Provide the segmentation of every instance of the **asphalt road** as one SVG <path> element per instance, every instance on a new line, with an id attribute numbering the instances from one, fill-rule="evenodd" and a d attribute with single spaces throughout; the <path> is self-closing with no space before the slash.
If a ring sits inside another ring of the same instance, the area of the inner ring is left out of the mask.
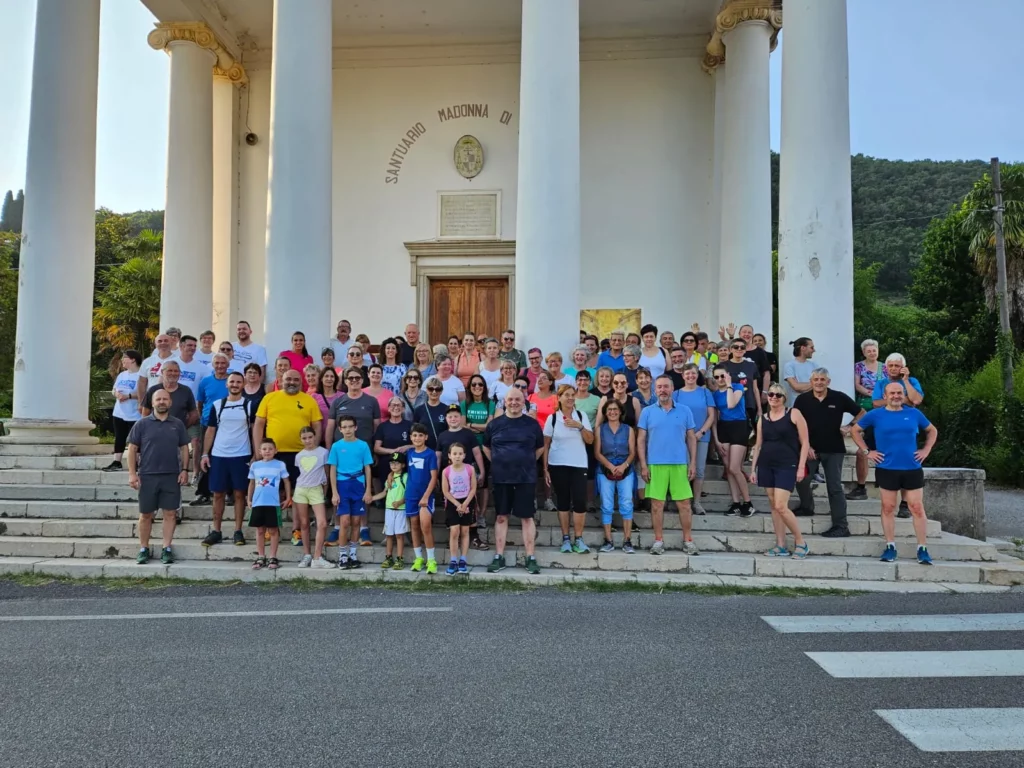
<path id="1" fill-rule="evenodd" d="M 1024 538 L 1024 490 L 1017 489 L 987 488 L 985 492 L 985 512 L 986 536 L 1009 539 L 1014 538 Z"/>
<path id="2" fill-rule="evenodd" d="M 821 598 L 707 597 L 681 594 L 569 593 L 551 589 L 522 594 L 412 594 L 368 589 L 303 593 L 250 587 L 106 593 L 98 589 L 58 585 L 28 588 L 0 582 L 0 617 L 28 615 L 62 617 L 53 621 L 0 621 L 0 766 L 405 766 L 696 766 L 711 768 L 845 766 L 996 768 L 1024 765 L 1024 752 L 923 753 L 873 712 L 877 709 L 948 707 L 1012 707 L 1024 704 L 1019 677 L 837 680 L 804 654 L 808 651 L 1024 650 L 1024 631 L 899 634 L 779 634 L 760 617 L 767 615 L 884 614 L 1024 612 L 1024 595 L 871 595 Z M 73 620 L 69 616 L 264 611 L 316 611 L 342 608 L 443 608 L 442 612 Z"/>

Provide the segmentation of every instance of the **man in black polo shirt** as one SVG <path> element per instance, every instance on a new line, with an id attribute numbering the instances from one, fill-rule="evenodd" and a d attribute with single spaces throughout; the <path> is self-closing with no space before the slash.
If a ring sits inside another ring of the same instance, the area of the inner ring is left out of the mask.
<path id="1" fill-rule="evenodd" d="M 845 445 L 841 428 L 844 415 L 849 413 L 856 421 L 865 413 L 850 396 L 840 391 L 830 390 L 829 372 L 824 368 L 816 368 L 810 376 L 811 391 L 799 395 L 795 400 L 793 407 L 799 410 L 807 423 L 810 445 L 809 468 L 804 480 L 797 484 L 802 514 L 809 515 L 814 513 L 814 502 L 811 490 L 811 480 L 820 466 L 825 476 L 832 522 L 832 527 L 821 535 L 828 537 L 846 537 L 850 535 L 846 513 L 846 500 L 841 482 Z"/>

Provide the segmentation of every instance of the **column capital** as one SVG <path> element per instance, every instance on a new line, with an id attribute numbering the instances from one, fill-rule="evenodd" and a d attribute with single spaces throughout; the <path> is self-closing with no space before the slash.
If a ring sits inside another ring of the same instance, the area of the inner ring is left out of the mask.
<path id="1" fill-rule="evenodd" d="M 764 22 L 772 28 L 771 43 L 771 51 L 777 47 L 778 33 L 782 26 L 783 19 L 782 0 L 726 0 L 716 19 L 715 30 L 708 43 L 702 65 L 705 72 L 711 74 L 726 59 L 726 47 L 723 40 L 725 34 L 746 22 Z"/>
<path id="2" fill-rule="evenodd" d="M 227 50 L 218 40 L 213 32 L 204 22 L 163 22 L 157 23 L 147 38 L 149 45 L 156 50 L 165 50 L 171 42 L 190 42 L 201 48 L 211 51 L 216 56 L 216 62 L 213 68 L 213 75 L 227 80 L 236 85 L 244 85 L 249 81 L 243 66 Z"/>

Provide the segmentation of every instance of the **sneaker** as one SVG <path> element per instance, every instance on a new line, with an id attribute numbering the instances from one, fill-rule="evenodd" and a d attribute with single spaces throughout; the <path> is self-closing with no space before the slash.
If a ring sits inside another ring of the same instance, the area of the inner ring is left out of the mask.
<path id="1" fill-rule="evenodd" d="M 573 547 L 570 539 L 563 537 L 560 549 L 560 553 L 573 553 Z"/>
<path id="2" fill-rule="evenodd" d="M 350 555 L 348 559 L 348 569 L 355 569 L 359 568 L 362 564 L 355 555 Z"/>
<path id="3" fill-rule="evenodd" d="M 423 570 L 426 561 L 423 557 L 417 556 L 414 560 L 410 570 L 414 572 L 419 572 Z"/>
<path id="4" fill-rule="evenodd" d="M 302 539 L 300 531 L 294 530 L 291 536 L 291 544 L 294 546 L 302 546 Z"/>
<path id="5" fill-rule="evenodd" d="M 740 503 L 734 502 L 727 509 L 724 514 L 726 516 L 735 516 L 739 514 L 741 509 Z"/>
<path id="6" fill-rule="evenodd" d="M 897 559 L 897 551 L 894 545 L 888 543 L 880 558 L 881 562 L 895 562 Z"/>
<path id="7" fill-rule="evenodd" d="M 304 554 L 297 566 L 299 568 L 310 568 L 312 563 L 313 558 L 311 554 Z"/>
<path id="8" fill-rule="evenodd" d="M 866 487 L 858 485 L 851 491 L 847 494 L 845 498 L 850 501 L 865 500 L 867 499 Z"/>
<path id="9" fill-rule="evenodd" d="M 468 574 L 469 572 L 468 564 L 464 559 L 460 559 L 458 566 L 458 574 Z"/>
<path id="10" fill-rule="evenodd" d="M 172 551 L 170 547 L 162 549 L 161 558 L 161 563 L 167 565 L 172 564 L 174 560 Z"/>
<path id="11" fill-rule="evenodd" d="M 917 549 L 917 560 L 919 564 L 926 565 L 933 565 L 932 559 L 926 547 L 920 545 Z"/>
<path id="12" fill-rule="evenodd" d="M 136 562 L 138 564 L 147 564 L 151 556 L 149 548 L 141 548 L 137 555 Z"/>
<path id="13" fill-rule="evenodd" d="M 909 519 L 911 516 L 908 505 L 905 501 L 901 501 L 899 507 L 896 517 L 900 519 Z"/>
<path id="14" fill-rule="evenodd" d="M 458 570 L 458 564 L 456 560 L 451 560 L 445 571 L 446 575 L 452 576 L 456 574 Z"/>
<path id="15" fill-rule="evenodd" d="M 221 543 L 223 539 L 222 532 L 214 530 L 209 532 L 207 536 L 202 540 L 201 545 L 205 547 L 209 547 Z"/>
<path id="16" fill-rule="evenodd" d="M 809 547 L 806 543 L 803 545 L 796 545 L 792 553 L 792 557 L 796 559 L 802 559 L 806 558 L 809 554 Z"/>
<path id="17" fill-rule="evenodd" d="M 664 554 L 664 544 L 662 540 L 655 540 L 650 548 L 649 552 L 653 555 L 660 555 Z"/>
<path id="18" fill-rule="evenodd" d="M 205 506 L 210 505 L 212 500 L 210 496 L 206 495 L 198 495 L 187 505 L 191 507 Z"/>
<path id="19" fill-rule="evenodd" d="M 543 509 L 546 511 L 556 511 L 556 507 L 552 498 L 548 498 L 544 500 Z"/>
<path id="20" fill-rule="evenodd" d="M 799 507 L 792 511 L 795 517 L 812 517 L 815 515 L 815 511 L 812 509 L 808 509 L 803 507 Z"/>
<path id="21" fill-rule="evenodd" d="M 402 570 L 405 568 L 405 564 L 404 557 L 396 557 L 393 564 L 392 569 L 395 570 Z"/>
<path id="22" fill-rule="evenodd" d="M 337 564 L 337 569 L 348 569 L 349 567 L 348 557 L 346 553 L 342 555 L 340 555 Z"/>
<path id="23" fill-rule="evenodd" d="M 625 540 L 622 546 L 622 552 L 626 554 L 634 554 L 635 550 L 632 544 L 629 540 Z"/>
<path id="24" fill-rule="evenodd" d="M 745 502 L 740 504 L 740 508 L 739 515 L 742 518 L 747 518 L 751 517 L 755 514 L 755 510 L 751 502 Z"/>
<path id="25" fill-rule="evenodd" d="M 818 471 L 813 476 L 813 480 L 815 483 L 822 484 L 826 482 L 826 480 L 822 472 Z"/>
<path id="26" fill-rule="evenodd" d="M 599 550 L 599 552 L 603 552 L 605 553 L 614 551 L 615 548 L 613 542 L 609 540 L 605 540 L 604 544 Z"/>
<path id="27" fill-rule="evenodd" d="M 426 573 L 429 575 L 437 573 L 437 563 L 435 559 L 428 559 L 426 565 Z"/>
<path id="28" fill-rule="evenodd" d="M 845 527 L 833 526 L 821 534 L 823 537 L 830 538 L 842 538 L 851 536 L 849 529 Z"/>
<path id="29" fill-rule="evenodd" d="M 387 555 L 384 559 L 381 564 L 381 569 L 391 569 L 394 565 L 394 559 L 392 555 Z"/>
<path id="30" fill-rule="evenodd" d="M 506 561 L 503 555 L 498 555 L 496 554 L 491 563 L 487 567 L 487 573 L 496 573 L 506 569 Z"/>
<path id="31" fill-rule="evenodd" d="M 331 563 L 322 557 L 312 560 L 311 567 L 313 569 L 327 569 L 331 568 Z"/>
<path id="32" fill-rule="evenodd" d="M 578 537 L 572 547 L 572 551 L 577 554 L 585 554 L 591 552 L 590 548 L 587 546 L 581 537 Z"/>
<path id="33" fill-rule="evenodd" d="M 700 551 L 692 540 L 683 542 L 683 553 L 689 555 L 700 555 Z"/>
<path id="34" fill-rule="evenodd" d="M 243 532 L 240 530 L 236 530 L 233 535 L 232 541 L 235 546 L 245 546 L 246 542 Z"/>
<path id="35" fill-rule="evenodd" d="M 123 469 L 122 463 L 119 461 L 112 461 L 110 464 L 102 468 L 102 471 L 109 472 L 122 471 Z"/>
<path id="36" fill-rule="evenodd" d="M 337 546 L 340 534 L 340 529 L 336 527 L 330 530 L 326 538 L 325 543 L 328 546 Z"/>
<path id="37" fill-rule="evenodd" d="M 692 510 L 694 515 L 701 516 L 706 516 L 706 511 L 699 501 L 694 500 L 692 503 Z"/>
<path id="38" fill-rule="evenodd" d="M 529 574 L 533 574 L 535 575 L 540 573 L 540 568 L 535 556 L 531 556 L 526 559 L 525 569 Z"/>

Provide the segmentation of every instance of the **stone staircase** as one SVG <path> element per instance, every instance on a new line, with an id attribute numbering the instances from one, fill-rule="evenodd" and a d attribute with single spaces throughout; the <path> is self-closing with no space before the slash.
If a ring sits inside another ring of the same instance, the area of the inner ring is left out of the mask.
<path id="1" fill-rule="evenodd" d="M 636 513 L 633 539 L 637 554 L 596 552 L 604 539 L 597 515 L 588 515 L 584 539 L 595 551 L 586 555 L 559 553 L 561 537 L 555 512 L 539 512 L 536 556 L 542 568 L 582 576 L 606 572 L 706 574 L 734 577 L 783 577 L 881 582 L 943 582 L 967 585 L 1024 585 L 1024 562 L 998 552 L 993 544 L 945 532 L 937 520 L 928 523 L 929 550 L 936 562 L 932 567 L 917 565 L 911 520 L 897 520 L 898 563 L 888 564 L 877 561 L 882 547 L 880 509 L 876 489 L 869 487 L 869 500 L 849 502 L 850 538 L 830 539 L 819 535 L 831 526 L 824 486 L 815 489 L 818 515 L 798 519 L 813 554 L 806 560 L 770 558 L 761 554 L 775 543 L 766 497 L 760 489 L 750 489 L 758 515 L 745 519 L 721 514 L 729 504 L 728 489 L 718 466 L 709 466 L 703 503 L 709 514 L 694 518 L 694 539 L 702 555 L 684 556 L 678 518 L 670 502 L 666 511 L 665 555 L 654 557 L 645 551 L 654 541 L 649 513 Z M 152 571 L 196 578 L 216 578 L 241 573 L 254 554 L 254 531 L 246 529 L 247 546 L 237 547 L 228 542 L 206 549 L 200 542 L 210 530 L 211 507 L 187 507 L 193 491 L 184 489 L 183 521 L 176 529 L 174 548 L 177 563 L 190 566 L 135 565 L 137 526 L 136 492 L 127 486 L 127 472 L 105 473 L 98 470 L 110 461 L 102 446 L 0 446 L 0 571 L 25 570 L 58 575 L 138 575 Z M 380 537 L 383 512 L 374 508 L 369 516 L 375 545 L 358 549 L 363 574 L 375 575 L 385 552 Z M 302 550 L 284 541 L 292 527 L 286 521 L 279 553 L 283 572 L 324 578 L 326 572 L 294 569 Z M 524 559 L 520 529 L 513 522 L 505 555 L 510 563 Z M 447 530 L 439 525 L 434 529 L 439 564 L 447 560 Z M 494 551 L 472 552 L 470 561 L 479 573 L 490 560 Z M 230 508 L 223 528 L 228 539 L 233 529 Z M 843 479 L 853 480 L 852 456 Z M 153 542 L 158 546 L 160 525 L 155 524 Z M 493 527 L 481 535 L 493 544 Z M 615 533 L 615 545 L 621 546 L 622 533 Z M 329 559 L 337 550 L 328 548 Z"/>

